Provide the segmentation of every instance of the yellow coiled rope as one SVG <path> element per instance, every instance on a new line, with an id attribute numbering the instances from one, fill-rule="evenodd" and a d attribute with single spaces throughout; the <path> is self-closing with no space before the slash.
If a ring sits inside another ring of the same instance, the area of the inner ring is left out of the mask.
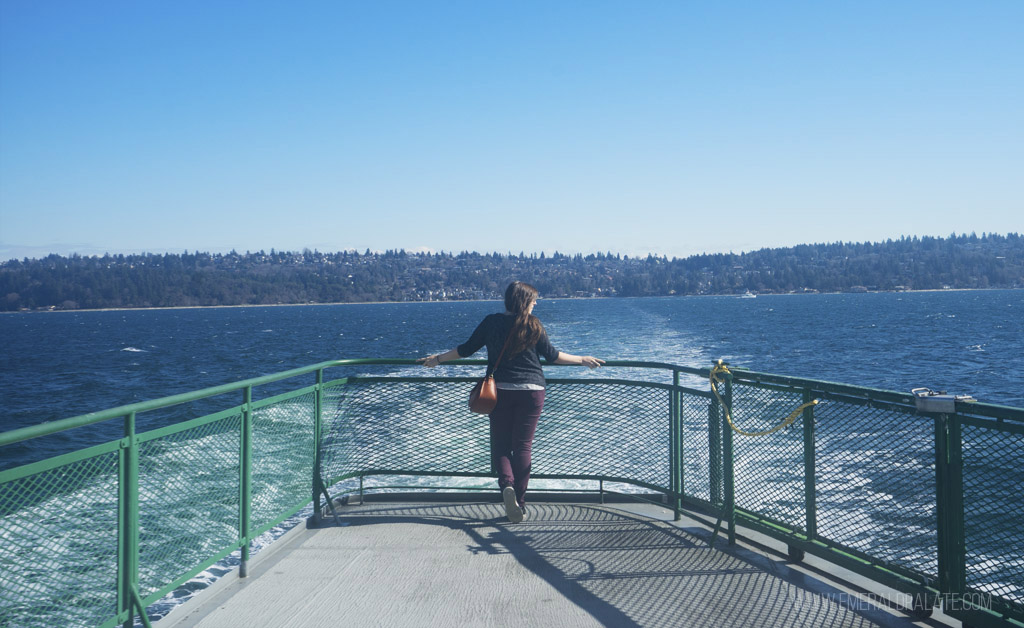
<path id="1" fill-rule="evenodd" d="M 820 402 L 816 399 L 801 405 L 786 417 L 783 421 L 773 428 L 761 431 L 753 432 L 743 430 L 737 427 L 733 421 L 731 415 L 731 410 L 724 400 L 718 392 L 716 384 L 724 383 L 719 374 L 729 374 L 730 372 L 725 364 L 720 359 L 710 372 L 709 379 L 712 391 L 724 409 L 726 418 L 728 423 L 733 430 L 739 434 L 746 436 L 761 436 L 770 434 L 789 426 L 797 419 L 806 408 L 814 406 Z"/>

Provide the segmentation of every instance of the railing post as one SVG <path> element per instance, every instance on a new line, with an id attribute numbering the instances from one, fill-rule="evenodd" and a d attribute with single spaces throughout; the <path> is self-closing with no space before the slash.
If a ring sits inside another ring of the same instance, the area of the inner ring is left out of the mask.
<path id="1" fill-rule="evenodd" d="M 966 592 L 966 551 L 964 502 L 962 422 L 959 414 L 951 414 L 949 418 L 949 465 L 948 484 L 950 511 L 949 516 L 950 564 L 950 592 L 962 597 Z"/>
<path id="2" fill-rule="evenodd" d="M 118 615 L 123 618 L 122 628 L 131 628 L 134 624 L 135 592 L 138 586 L 139 528 L 139 467 L 138 446 L 135 429 L 135 412 L 125 415 L 124 431 L 125 435 L 119 451 L 119 498 L 118 508 L 119 514 L 118 537 Z M 145 616 L 145 609 L 137 608 L 145 623 L 149 621 Z"/>
<path id="3" fill-rule="evenodd" d="M 726 418 L 723 412 L 722 421 L 723 451 L 724 470 L 725 514 L 728 527 L 728 545 L 736 545 L 735 496 L 734 462 L 732 431 L 726 422 Z M 727 407 L 726 412 L 734 412 L 732 389 L 733 378 L 731 373 L 725 373 L 725 403 Z"/>
<path id="4" fill-rule="evenodd" d="M 709 500 L 713 506 L 724 506 L 724 499 L 722 495 L 722 457 L 720 405 L 716 398 L 712 398 L 708 410 L 709 471 Z"/>
<path id="5" fill-rule="evenodd" d="M 321 473 L 321 449 L 320 445 L 322 428 L 323 382 L 323 369 L 317 369 L 316 374 L 316 383 L 313 436 L 314 444 L 314 463 L 311 481 L 311 491 L 313 507 L 313 527 L 319 526 L 321 521 L 320 494 L 319 486 L 322 482 Z"/>
<path id="6" fill-rule="evenodd" d="M 673 370 L 673 388 L 670 399 L 670 489 L 673 493 L 674 520 L 678 522 L 681 518 L 682 495 L 684 486 L 684 472 L 682 422 L 682 393 L 678 390 L 679 384 L 679 370 Z"/>
<path id="7" fill-rule="evenodd" d="M 960 417 L 956 414 L 936 414 L 935 419 L 936 433 L 936 475 L 938 563 L 939 587 L 941 593 L 962 597 L 966 590 L 965 542 L 963 492 L 962 438 Z"/>
<path id="8" fill-rule="evenodd" d="M 239 522 L 241 550 L 241 560 L 238 577 L 243 578 L 247 577 L 247 569 L 250 551 L 251 492 L 252 436 L 252 411 L 251 407 L 252 397 L 252 386 L 246 386 L 243 390 L 241 443 L 240 444 L 240 497 Z"/>
<path id="9" fill-rule="evenodd" d="M 808 406 L 803 411 L 804 476 L 805 494 L 805 512 L 807 541 L 811 541 L 817 536 L 816 507 L 816 446 L 814 406 Z M 811 389 L 803 389 L 803 403 L 807 404 L 813 402 L 813 395 Z"/>

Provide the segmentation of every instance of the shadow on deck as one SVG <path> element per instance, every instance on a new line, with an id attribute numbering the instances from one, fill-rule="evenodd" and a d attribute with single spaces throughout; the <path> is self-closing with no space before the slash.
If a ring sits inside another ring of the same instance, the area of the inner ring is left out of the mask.
<path id="1" fill-rule="evenodd" d="M 767 553 L 741 546 L 727 547 L 723 538 L 709 548 L 710 531 L 693 520 L 671 521 L 671 512 L 653 505 L 610 506 L 578 503 L 530 503 L 527 521 L 510 525 L 498 503 L 480 502 L 457 503 L 371 503 L 340 507 L 341 527 L 328 518 L 323 528 L 295 530 L 251 566 L 249 579 L 228 578 L 158 622 L 161 627 L 312 626 L 615 626 L 775 626 L 844 627 L 939 625 L 932 621 L 918 623 Z"/>

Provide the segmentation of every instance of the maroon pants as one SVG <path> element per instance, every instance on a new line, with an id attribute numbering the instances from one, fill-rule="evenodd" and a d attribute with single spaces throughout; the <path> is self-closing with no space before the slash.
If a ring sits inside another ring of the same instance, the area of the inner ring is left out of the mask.
<path id="1" fill-rule="evenodd" d="M 498 389 L 497 404 L 489 416 L 490 420 L 491 452 L 493 465 L 498 475 L 499 487 L 513 486 L 520 506 L 524 505 L 531 467 L 532 445 L 539 418 L 541 414 L 545 395 L 544 390 L 508 390 Z"/>

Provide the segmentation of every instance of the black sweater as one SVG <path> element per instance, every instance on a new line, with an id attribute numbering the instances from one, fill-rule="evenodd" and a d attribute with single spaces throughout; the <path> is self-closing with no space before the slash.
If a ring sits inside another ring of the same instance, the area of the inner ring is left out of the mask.
<path id="1" fill-rule="evenodd" d="M 544 328 L 537 343 L 516 355 L 509 355 L 507 350 L 494 374 L 496 382 L 505 383 L 546 385 L 539 357 L 543 356 L 547 362 L 554 362 L 560 353 L 551 344 Z M 486 345 L 488 356 L 488 373 L 494 369 L 494 364 L 500 354 L 514 322 L 514 316 L 508 313 L 499 313 L 486 316 L 477 327 L 467 342 L 459 345 L 456 349 L 460 357 L 468 357 Z"/>

